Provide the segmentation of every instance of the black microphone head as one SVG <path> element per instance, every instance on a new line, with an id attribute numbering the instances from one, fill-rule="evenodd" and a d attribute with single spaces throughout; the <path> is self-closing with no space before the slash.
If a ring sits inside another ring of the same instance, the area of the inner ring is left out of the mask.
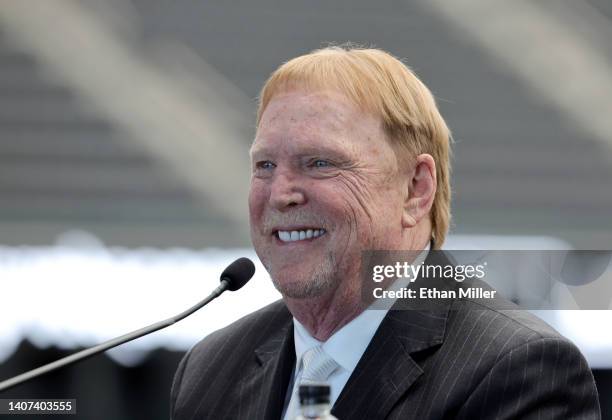
<path id="1" fill-rule="evenodd" d="M 255 265 L 251 260 L 245 257 L 241 257 L 230 264 L 223 272 L 220 277 L 220 281 L 226 280 L 228 284 L 227 290 L 236 291 L 242 287 L 251 279 L 255 272 Z"/>

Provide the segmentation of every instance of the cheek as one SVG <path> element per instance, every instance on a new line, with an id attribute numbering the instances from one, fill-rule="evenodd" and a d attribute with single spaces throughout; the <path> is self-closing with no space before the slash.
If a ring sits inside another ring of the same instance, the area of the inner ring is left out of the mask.
<path id="1" fill-rule="evenodd" d="M 249 216 L 252 223 L 260 221 L 267 201 L 267 189 L 262 184 L 255 179 L 251 184 L 248 201 L 249 209 Z"/>
<path id="2" fill-rule="evenodd" d="M 336 196 L 343 202 L 345 222 L 348 222 L 350 229 L 356 233 L 359 243 L 372 245 L 372 241 L 385 241 L 397 235 L 397 230 L 401 225 L 401 193 L 388 184 L 370 182 L 357 176 L 343 176 L 339 185 Z"/>
<path id="3" fill-rule="evenodd" d="M 380 204 L 377 200 L 377 190 L 383 186 L 372 184 L 362 177 L 350 174 L 339 177 L 340 191 L 339 195 L 345 201 L 347 209 L 353 219 L 359 220 L 362 224 L 366 221 L 362 219 L 372 219 L 376 209 Z"/>

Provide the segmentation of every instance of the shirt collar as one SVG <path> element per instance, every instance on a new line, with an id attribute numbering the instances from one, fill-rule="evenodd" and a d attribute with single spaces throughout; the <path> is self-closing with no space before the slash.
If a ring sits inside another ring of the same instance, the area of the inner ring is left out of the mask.
<path id="1" fill-rule="evenodd" d="M 379 310 L 370 310 L 366 309 L 359 315 L 333 334 L 327 341 L 322 342 L 313 337 L 297 319 L 293 318 L 296 361 L 298 367 L 304 353 L 311 348 L 322 345 L 324 351 L 336 361 L 344 369 L 352 373 L 357 364 L 387 313 L 389 309 Z M 426 248 L 417 256 L 412 264 L 417 265 L 424 261 L 430 248 L 428 243 Z M 389 287 L 395 289 L 406 286 L 410 279 L 399 279 Z"/>

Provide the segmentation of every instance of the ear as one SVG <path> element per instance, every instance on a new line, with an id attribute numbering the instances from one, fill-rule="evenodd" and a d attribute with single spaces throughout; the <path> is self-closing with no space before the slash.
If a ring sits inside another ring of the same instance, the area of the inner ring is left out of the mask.
<path id="1" fill-rule="evenodd" d="M 411 228 L 417 225 L 421 220 L 429 215 L 434 199 L 437 186 L 436 171 L 435 162 L 432 156 L 428 154 L 422 154 L 416 157 L 413 170 L 408 175 L 408 193 L 404 201 L 404 206 L 402 218 L 402 226 L 405 228 Z"/>

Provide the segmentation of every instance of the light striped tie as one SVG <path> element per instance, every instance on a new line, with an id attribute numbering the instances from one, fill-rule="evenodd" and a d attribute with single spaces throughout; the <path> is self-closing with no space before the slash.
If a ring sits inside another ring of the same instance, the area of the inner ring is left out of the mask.
<path id="1" fill-rule="evenodd" d="M 297 378 L 293 388 L 291 399 L 285 417 L 286 420 L 293 419 L 297 416 L 299 404 L 299 385 L 326 382 L 330 376 L 339 366 L 337 362 L 323 350 L 322 346 L 319 345 L 308 350 L 303 354 L 301 362 L 301 375 Z"/>

